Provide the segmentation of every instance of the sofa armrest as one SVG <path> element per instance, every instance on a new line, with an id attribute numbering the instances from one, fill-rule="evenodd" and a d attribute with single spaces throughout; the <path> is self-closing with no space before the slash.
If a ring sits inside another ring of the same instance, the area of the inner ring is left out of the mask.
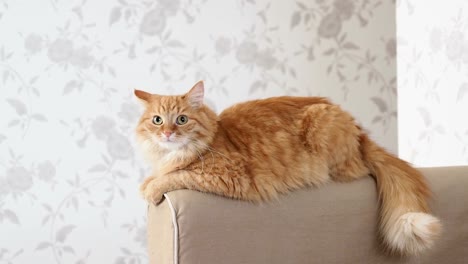
<path id="1" fill-rule="evenodd" d="M 188 190 L 180 190 L 167 193 L 163 202 L 159 206 L 150 205 L 148 212 L 148 241 L 150 263 L 190 264 L 195 263 L 253 263 L 258 264 L 293 263 L 468 263 L 468 167 L 446 167 L 442 168 L 425 168 L 421 169 L 427 178 L 434 193 L 432 205 L 434 214 L 440 218 L 444 227 L 442 236 L 437 242 L 433 249 L 422 256 L 404 259 L 388 256 L 382 253 L 377 234 L 378 206 L 375 184 L 372 178 L 368 177 L 349 183 L 331 183 L 319 188 L 313 188 L 297 191 L 268 203 L 255 204 Z"/>

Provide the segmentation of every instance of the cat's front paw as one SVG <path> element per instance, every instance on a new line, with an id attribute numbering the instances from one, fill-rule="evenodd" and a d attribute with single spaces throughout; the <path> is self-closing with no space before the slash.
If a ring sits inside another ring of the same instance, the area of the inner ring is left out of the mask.
<path id="1" fill-rule="evenodd" d="M 140 186 L 140 193 L 144 199 L 145 194 L 144 196 L 146 190 L 149 183 L 155 179 L 154 175 L 149 177 L 148 176 Z"/>
<path id="2" fill-rule="evenodd" d="M 149 203 L 158 204 L 162 201 L 164 193 L 164 192 L 160 187 L 155 178 L 151 178 L 150 180 L 148 177 L 147 181 L 144 182 L 141 187 L 141 192 L 144 199 Z"/>

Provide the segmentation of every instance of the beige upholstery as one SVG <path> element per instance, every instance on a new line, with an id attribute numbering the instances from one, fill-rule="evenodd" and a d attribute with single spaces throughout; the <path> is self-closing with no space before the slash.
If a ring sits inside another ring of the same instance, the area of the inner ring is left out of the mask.
<path id="1" fill-rule="evenodd" d="M 294 192 L 273 202 L 261 204 L 254 204 L 187 190 L 181 190 L 168 193 L 165 200 L 159 206 L 150 206 L 148 211 L 149 253 L 151 264 L 175 264 L 216 263 L 231 264 L 250 263 L 254 264 L 339 263 L 444 263 L 456 264 L 468 263 L 468 167 L 422 168 L 434 191 L 434 199 L 432 203 L 434 214 L 442 219 L 444 226 L 444 233 L 432 250 L 426 254 L 415 258 L 403 258 L 389 257 L 383 254 L 377 238 L 377 227 L 378 207 L 375 184 L 371 177 L 349 183 L 332 183 L 320 188 L 313 188 Z"/>

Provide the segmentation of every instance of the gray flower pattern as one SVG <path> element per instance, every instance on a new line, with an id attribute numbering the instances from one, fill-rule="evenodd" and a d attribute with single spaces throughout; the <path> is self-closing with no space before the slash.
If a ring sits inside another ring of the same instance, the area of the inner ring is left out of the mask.
<path id="1" fill-rule="evenodd" d="M 132 157 L 133 149 L 129 140 L 126 136 L 120 134 L 114 133 L 110 133 L 110 134 L 106 141 L 107 149 L 110 156 L 115 160 L 128 159 Z"/>
<path id="2" fill-rule="evenodd" d="M 462 55 L 464 46 L 465 38 L 463 32 L 457 31 L 453 31 L 449 36 L 446 41 L 446 55 L 449 60 L 454 61 L 458 60 Z"/>
<path id="3" fill-rule="evenodd" d="M 143 34 L 150 36 L 158 35 L 162 33 L 165 28 L 166 24 L 166 16 L 162 8 L 157 8 L 159 9 L 154 9 L 145 14 L 140 25 L 140 32 Z"/>
<path id="4" fill-rule="evenodd" d="M 38 164 L 38 172 L 37 174 L 39 178 L 40 179 L 47 182 L 52 181 L 56 174 L 56 169 L 54 165 L 51 161 L 45 161 Z"/>
<path id="5" fill-rule="evenodd" d="M 104 116 L 98 116 L 97 118 L 92 121 L 92 130 L 95 136 L 99 139 L 104 139 L 108 138 L 111 133 L 112 135 L 114 128 L 115 130 L 115 121 L 112 119 L 108 117 Z"/>
<path id="6" fill-rule="evenodd" d="M 27 50 L 32 53 L 36 53 L 41 51 L 43 45 L 43 41 L 42 37 L 37 34 L 33 33 L 27 36 L 24 42 L 24 48 Z"/>
<path id="7" fill-rule="evenodd" d="M 33 186 L 33 182 L 31 174 L 26 168 L 22 167 L 11 167 L 13 168 L 9 168 L 6 172 L 7 176 L 6 181 L 6 185 L 14 192 L 24 192 L 28 190 Z"/>
<path id="8" fill-rule="evenodd" d="M 322 18 L 318 28 L 318 34 L 320 37 L 327 38 L 331 38 L 338 37 L 336 36 L 340 33 L 342 26 L 342 22 L 340 18 L 340 15 L 336 13 L 330 13 Z"/>
<path id="9" fill-rule="evenodd" d="M 58 39 L 51 43 L 51 44 L 48 49 L 48 56 L 50 60 L 57 63 L 64 62 L 65 62 L 70 59 L 73 54 L 73 42 L 67 39 Z"/>
<path id="10" fill-rule="evenodd" d="M 81 47 L 81 48 L 74 50 L 72 55 L 70 59 L 70 63 L 75 66 L 84 69 L 86 69 L 92 66 L 94 59 L 90 53 L 89 49 L 85 47 Z"/>
<path id="11" fill-rule="evenodd" d="M 236 59 L 237 59 L 239 63 L 244 64 L 254 63 L 255 62 L 258 50 L 257 44 L 253 42 L 249 41 L 243 41 L 238 47 L 236 51 Z"/>
<path id="12" fill-rule="evenodd" d="M 217 39 L 215 43 L 215 49 L 218 55 L 225 55 L 229 53 L 231 49 L 231 44 L 232 46 L 231 40 L 225 37 L 221 37 Z"/>
<path id="13" fill-rule="evenodd" d="M 347 20 L 351 18 L 353 14 L 354 10 L 354 2 L 350 0 L 335 0 L 333 4 L 334 10 L 342 20 Z"/>

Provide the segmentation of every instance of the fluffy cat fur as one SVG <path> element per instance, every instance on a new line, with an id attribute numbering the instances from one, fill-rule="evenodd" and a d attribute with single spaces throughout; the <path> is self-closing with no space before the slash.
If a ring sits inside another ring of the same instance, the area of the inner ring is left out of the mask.
<path id="1" fill-rule="evenodd" d="M 237 104 L 223 111 L 219 116 L 203 104 L 204 87 L 202 82 L 198 82 L 188 93 L 180 96 L 163 96 L 135 90 L 135 94 L 147 107 L 137 126 L 137 137 L 148 159 L 154 167 L 153 174 L 145 180 L 141 187 L 141 193 L 148 202 L 158 203 L 166 192 L 178 189 L 191 189 L 248 201 L 265 201 L 277 198 L 281 194 L 309 186 L 319 186 L 329 181 L 347 182 L 371 174 L 376 180 L 380 203 L 380 233 L 387 250 L 405 255 L 419 253 L 430 247 L 441 229 L 440 221 L 430 214 L 427 202 L 430 192 L 421 173 L 402 160 L 389 153 L 372 141 L 356 123 L 352 116 L 323 97 L 276 97 Z M 177 124 L 179 115 L 185 115 L 189 120 L 184 124 Z M 153 123 L 154 116 L 159 116 L 163 123 L 158 125 Z"/>

